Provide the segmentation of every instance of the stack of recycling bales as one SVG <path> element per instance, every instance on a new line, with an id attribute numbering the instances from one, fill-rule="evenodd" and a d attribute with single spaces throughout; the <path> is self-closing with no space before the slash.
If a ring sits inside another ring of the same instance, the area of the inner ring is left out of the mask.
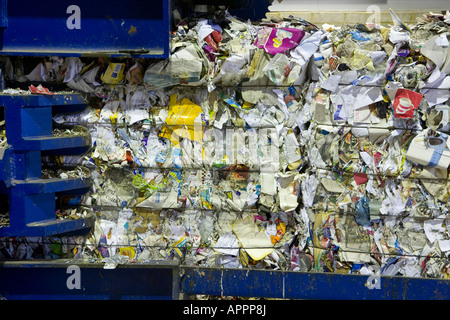
<path id="1" fill-rule="evenodd" d="M 303 20 L 245 22 L 226 13 L 179 24 L 171 39 L 173 52 L 169 60 L 69 58 L 51 57 L 47 62 L 48 75 L 40 81 L 59 81 L 84 94 L 91 105 L 83 114 L 54 116 L 55 123 L 84 125 L 92 136 L 92 150 L 83 157 L 66 157 L 58 159 L 62 165 L 79 165 L 90 169 L 94 185 L 92 191 L 78 202 L 96 214 L 97 219 L 94 230 L 86 237 L 40 238 L 26 241 L 3 239 L 4 256 L 23 259 L 39 257 L 35 249 L 45 247 L 40 256 L 47 258 L 72 257 L 95 261 L 126 255 L 132 261 L 176 259 L 186 265 L 233 267 L 446 278 L 450 248 L 448 212 L 450 150 L 447 145 L 450 78 L 450 52 L 449 48 L 450 14 L 427 15 L 414 25 L 406 26 L 393 15 L 393 26 L 362 24 L 318 27 Z M 21 73 L 22 59 L 3 57 L 9 80 L 26 81 L 28 73 Z M 63 250 L 54 253 L 55 243 L 61 243 Z"/>

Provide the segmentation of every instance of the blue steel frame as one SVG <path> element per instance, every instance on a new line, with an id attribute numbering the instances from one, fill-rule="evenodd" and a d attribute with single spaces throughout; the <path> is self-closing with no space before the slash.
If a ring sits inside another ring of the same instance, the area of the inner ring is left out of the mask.
<path id="1" fill-rule="evenodd" d="M 93 219 L 61 220 L 56 220 L 56 205 L 55 196 L 59 194 L 80 195 L 89 191 L 91 184 L 90 179 L 42 179 L 41 160 L 43 152 L 52 152 L 60 155 L 69 154 L 82 154 L 90 148 L 91 142 L 89 137 L 74 136 L 70 137 L 53 137 L 52 114 L 81 111 L 87 108 L 82 96 L 78 94 L 32 95 L 8 95 L 0 94 L 0 106 L 3 106 L 5 119 L 5 129 L 8 147 L 4 152 L 0 164 L 0 193 L 8 195 L 10 225 L 0 228 L 0 236 L 46 236 L 76 232 L 86 233 L 93 226 Z"/>

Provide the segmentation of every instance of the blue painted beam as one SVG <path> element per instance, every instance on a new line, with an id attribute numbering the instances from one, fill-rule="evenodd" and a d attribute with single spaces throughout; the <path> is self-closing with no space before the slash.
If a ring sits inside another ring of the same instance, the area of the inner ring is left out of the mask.
<path id="1" fill-rule="evenodd" d="M 12 94 L 0 94 L 0 105 L 4 106 L 7 105 L 15 105 L 21 108 L 26 108 L 53 107 L 64 106 L 64 107 L 77 105 L 83 108 L 80 111 L 84 110 L 86 102 L 81 94 L 57 94 L 52 95 L 34 94 L 29 94 L 25 95 L 19 94 L 16 95 Z M 61 110 L 62 112 L 66 112 L 65 110 Z"/>
<path id="2" fill-rule="evenodd" d="M 168 58 L 170 53 L 171 10 L 169 0 L 159 0 L 147 1 L 131 0 L 125 1 L 111 0 L 106 3 L 101 1 L 80 0 L 76 1 L 66 0 L 53 1 L 47 0 L 41 0 L 38 5 L 32 1 L 25 1 L 1 0 L 0 5 L 0 55 L 43 56 L 97 56 L 155 58 Z"/>
<path id="3" fill-rule="evenodd" d="M 400 277 L 372 277 L 361 275 L 322 273 L 308 273 L 288 271 L 258 270 L 217 268 L 183 267 L 183 275 L 180 285 L 181 292 L 188 295 L 203 294 L 201 295 L 252 297 L 290 299 L 317 299 L 340 300 L 450 300 L 450 280 Z"/>
<path id="4" fill-rule="evenodd" d="M 286 271 L 189 267 L 177 265 L 176 261 L 160 261 L 119 265 L 114 270 L 103 269 L 104 263 L 88 263 L 67 259 L 69 260 L 23 261 L 5 261 L 0 264 L 0 297 L 8 299 L 78 299 L 134 299 L 179 299 L 181 295 L 204 295 L 292 299 L 337 300 L 448 300 L 450 296 L 450 280 L 400 277 L 384 277 L 372 278 L 361 275 L 322 273 L 309 273 Z M 70 265 L 80 267 L 80 289 L 67 288 L 67 284 L 70 274 L 67 269 Z"/>
<path id="5" fill-rule="evenodd" d="M 69 235 L 73 236 L 78 235 L 85 235 L 93 228 L 96 218 L 92 217 L 74 220 L 68 219 L 62 220 L 50 219 L 21 225 L 16 216 L 15 219 L 12 223 L 15 225 L 0 227 L 0 237 L 47 237 L 57 235 Z"/>
<path id="6" fill-rule="evenodd" d="M 159 261 L 118 265 L 115 269 L 104 269 L 104 263 L 87 263 L 78 260 L 64 259 L 57 260 L 5 261 L 0 263 L 0 297 L 9 300 L 174 300 L 179 298 L 179 276 L 178 264 L 173 261 Z"/>
<path id="7" fill-rule="evenodd" d="M 31 137 L 23 138 L 21 142 L 18 146 L 14 146 L 16 151 L 37 150 L 46 151 L 77 148 L 85 149 L 86 152 L 90 145 L 89 137 L 79 136 L 68 136 L 64 137 L 50 136 L 43 136 L 41 137 Z M 76 152 L 75 154 L 80 154 L 85 152 Z"/>
<path id="8" fill-rule="evenodd" d="M 77 189 L 84 189 L 88 190 L 91 185 L 91 179 L 69 178 L 67 179 L 49 179 L 21 180 L 17 180 L 13 182 L 14 187 L 17 193 L 22 195 L 31 194 L 38 194 L 53 193 L 76 190 Z"/>

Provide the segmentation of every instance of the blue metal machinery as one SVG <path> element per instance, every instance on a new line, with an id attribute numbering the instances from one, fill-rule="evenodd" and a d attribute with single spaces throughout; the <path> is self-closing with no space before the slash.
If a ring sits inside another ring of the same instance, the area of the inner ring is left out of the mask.
<path id="1" fill-rule="evenodd" d="M 106 269 L 100 264 L 79 263 L 73 260 L 61 260 L 51 261 L 38 261 L 4 262 L 0 268 L 0 297 L 9 300 L 135 300 L 174 300 L 179 298 L 179 266 L 172 261 L 156 262 L 142 264 L 138 263 L 118 267 L 114 269 Z"/>
<path id="2" fill-rule="evenodd" d="M 449 280 L 399 277 L 383 277 L 373 278 L 362 275 L 357 275 L 266 270 L 255 270 L 224 268 L 209 268 L 177 265 L 174 261 L 159 261 L 119 265 L 113 269 L 105 269 L 103 264 L 79 262 L 75 260 L 65 260 L 31 261 L 5 261 L 0 264 L 0 298 L 11 300 L 168 300 L 187 298 L 191 295 L 231 296 L 288 299 L 351 300 L 447 300 L 450 296 Z"/>
<path id="3" fill-rule="evenodd" d="M 60 154 L 73 154 L 82 153 L 90 147 L 90 137 L 76 136 L 70 137 L 53 137 L 52 114 L 64 112 L 66 107 L 71 112 L 77 110 L 82 111 L 86 106 L 81 96 L 77 94 L 59 94 L 46 96 L 40 95 L 8 95 L 0 94 L 0 105 L 4 108 L 6 136 L 9 147 L 4 152 L 0 166 L 0 193 L 8 195 L 9 207 L 10 225 L 0 228 L 0 236 L 47 236 L 83 230 L 87 231 L 93 224 L 93 219 L 57 220 L 56 215 L 55 194 L 70 194 L 74 195 L 86 193 L 90 187 L 90 181 L 86 179 L 42 179 L 41 168 L 41 157 L 43 152 L 56 152 Z"/>
<path id="4" fill-rule="evenodd" d="M 170 30 L 169 9 L 169 1 L 149 1 L 145 3 L 146 9 L 142 10 L 143 2 L 138 0 L 118 1 L 95 1 L 83 0 L 71 1 L 67 0 L 55 1 L 44 0 L 38 3 L 30 1 L 16 1 L 0 0 L 0 54 L 6 55 L 35 56 L 95 56 L 156 58 L 169 58 L 169 34 Z"/>
<path id="5" fill-rule="evenodd" d="M 358 275 L 246 269 L 210 268 L 178 265 L 172 261 L 119 265 L 114 269 L 103 268 L 103 264 L 87 264 L 72 260 L 32 261 L 0 261 L 0 298 L 13 299 L 178 299 L 185 295 L 204 295 L 296 299 L 362 299 L 390 300 L 403 299 L 434 300 L 450 298 L 450 280 L 397 277 L 373 277 Z M 139 0 L 98 2 L 85 0 L 73 1 L 14 1 L 0 0 L 0 55 L 31 56 L 88 56 L 168 58 L 170 53 L 169 36 L 171 25 L 169 0 L 143 2 Z M 41 175 L 41 154 L 47 152 L 80 154 L 90 143 L 81 137 L 56 138 L 52 136 L 52 114 L 60 112 L 81 112 L 86 106 L 80 94 L 57 94 L 53 96 L 33 95 L 0 95 L 0 103 L 4 108 L 7 140 L 10 146 L 0 158 L 0 192 L 8 195 L 10 204 L 10 227 L 0 228 L 0 236 L 43 236 L 82 231 L 91 228 L 93 221 L 83 219 L 64 222 L 55 219 L 55 194 L 82 194 L 90 188 L 89 181 L 80 179 L 44 180 Z M 79 286 L 71 286 L 70 282 L 77 269 Z M 251 6 L 239 10 L 255 13 L 253 0 Z"/>

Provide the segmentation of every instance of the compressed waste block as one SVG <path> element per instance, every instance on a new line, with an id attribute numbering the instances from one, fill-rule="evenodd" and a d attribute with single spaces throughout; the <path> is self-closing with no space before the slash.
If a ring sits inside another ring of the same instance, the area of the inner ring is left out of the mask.
<path id="1" fill-rule="evenodd" d="M 448 278 L 450 245 L 449 230 L 449 109 L 450 101 L 449 50 L 450 14 L 427 14 L 408 27 L 393 14 L 393 25 L 386 26 L 369 23 L 317 26 L 295 17 L 278 20 L 245 21 L 221 11 L 181 20 L 172 31 L 170 58 L 161 60 L 82 57 L 46 58 L 47 68 L 26 67 L 24 58 L 3 56 L 4 66 L 10 66 L 6 81 L 19 85 L 31 77 L 44 86 L 53 80 L 87 96 L 89 108 L 77 114 L 53 115 L 55 124 L 83 125 L 92 137 L 92 149 L 83 157 L 59 156 L 58 163 L 89 169 L 93 184 L 88 194 L 72 200 L 96 213 L 94 226 L 89 234 L 81 237 L 43 238 L 25 241 L 2 238 L 3 256 L 24 259 L 35 257 L 36 248 L 44 246 L 46 257 L 71 257 L 93 261 L 126 261 L 174 260 L 189 266 L 250 268 L 367 275 Z M 49 244 L 62 243 L 64 250 L 52 249 Z M 111 70 L 120 70 L 113 78 Z"/>

